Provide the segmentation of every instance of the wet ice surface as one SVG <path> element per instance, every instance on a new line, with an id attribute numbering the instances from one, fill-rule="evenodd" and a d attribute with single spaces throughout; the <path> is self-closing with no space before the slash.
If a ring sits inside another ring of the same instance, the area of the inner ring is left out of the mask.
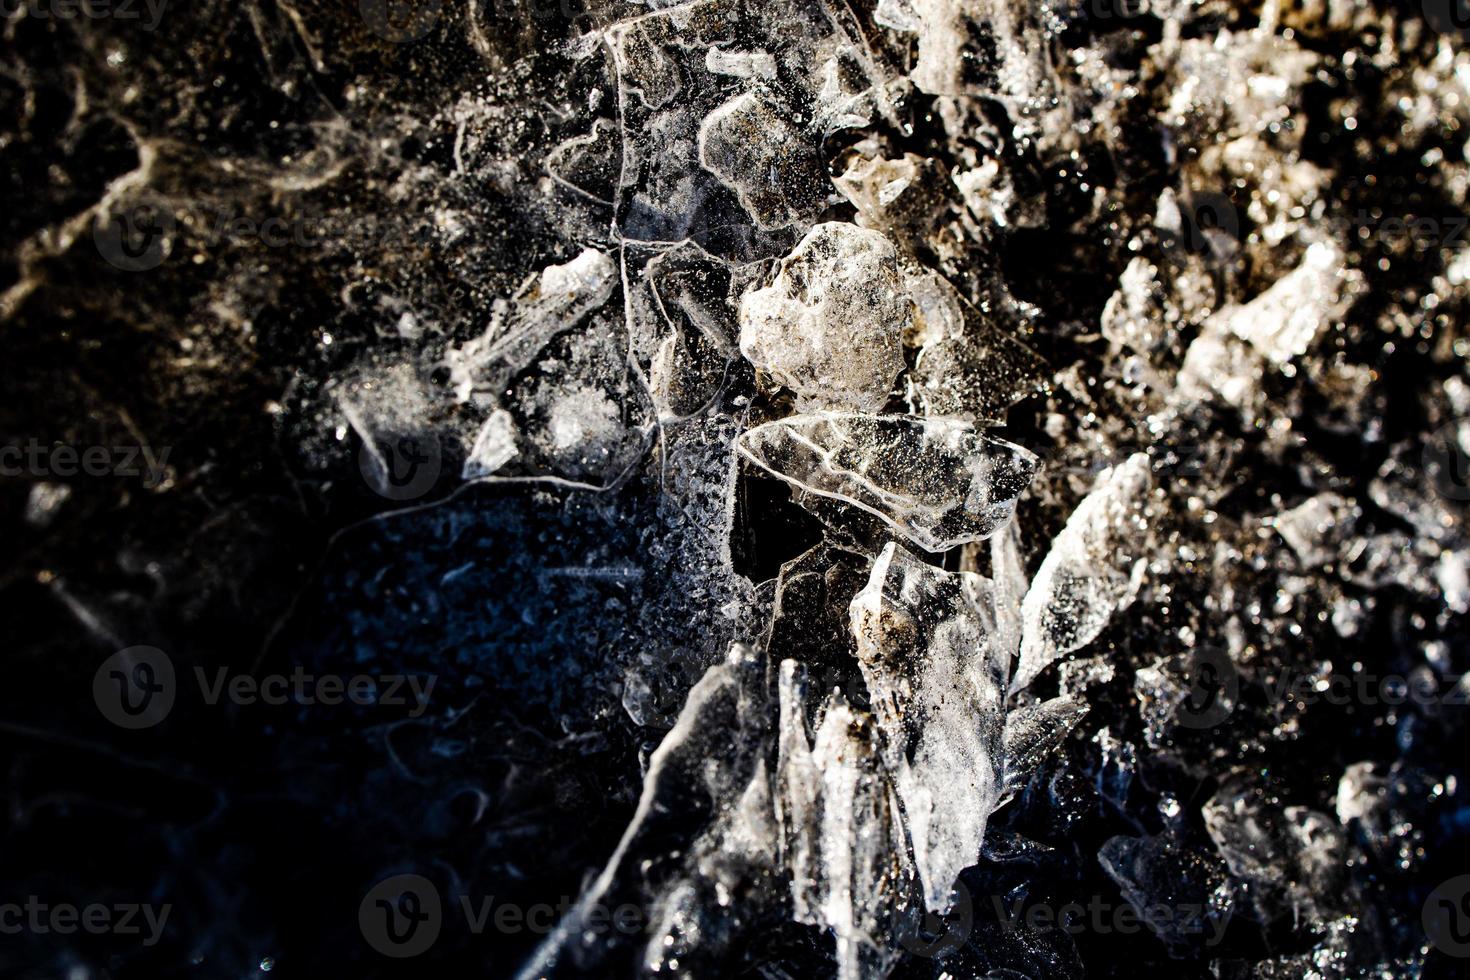
<path id="1" fill-rule="evenodd" d="M 578 5 L 426 4 L 413 31 L 383 21 L 380 5 L 201 4 L 140 35 L 124 23 L 8 14 L 1 148 L 18 191 L 5 223 L 6 433 L 75 445 L 168 445 L 171 458 L 145 483 L 6 470 L 17 568 L 0 585 L 17 630 L 3 868 L 21 896 L 66 881 L 78 902 L 168 896 L 180 910 L 158 949 L 28 932 L 0 953 L 0 969 L 67 977 L 285 974 L 791 978 L 1450 977 L 1467 952 L 1466 661 L 1470 251 L 1463 240 L 1470 55 L 1435 10 L 1357 3 L 694 0 Z M 120 743 L 87 703 L 51 710 L 37 692 L 85 690 L 99 656 L 143 640 L 167 648 L 181 677 L 198 667 L 434 676 L 424 712 L 179 710 L 153 738 Z M 432 947 L 399 964 L 353 918 L 374 883 L 402 872 L 426 876 L 452 911 L 493 896 L 522 927 L 449 916 Z"/>

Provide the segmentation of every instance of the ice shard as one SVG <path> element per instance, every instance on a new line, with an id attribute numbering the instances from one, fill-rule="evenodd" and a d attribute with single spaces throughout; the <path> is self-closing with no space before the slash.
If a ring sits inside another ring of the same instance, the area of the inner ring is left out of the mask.
<path id="1" fill-rule="evenodd" d="M 878 410 L 888 400 L 893 383 L 904 366 L 899 338 L 912 317 L 912 305 L 903 288 L 894 248 L 882 234 L 844 223 L 823 223 L 813 228 L 781 263 L 771 284 L 746 294 L 740 305 L 740 348 L 748 360 L 797 393 L 800 407 Z"/>
<path id="2" fill-rule="evenodd" d="M 978 860 L 987 818 L 998 801 L 1003 770 L 1002 743 L 1007 652 L 997 649 L 994 628 L 971 598 L 959 575 L 933 568 L 891 542 L 876 560 L 867 587 L 851 601 L 852 628 L 862 669 L 912 839 L 916 863 L 928 908 L 941 912 L 950 908 L 954 883 L 960 871 Z"/>
<path id="3" fill-rule="evenodd" d="M 1016 445 L 988 436 L 968 422 L 953 419 L 863 415 L 848 413 L 815 413 L 795 416 L 758 426 L 740 435 L 739 450 L 745 458 L 806 493 L 843 502 L 874 515 L 918 546 L 934 553 L 991 536 L 1010 519 L 1018 496 L 1029 484 L 1039 462 L 1034 454 Z"/>
<path id="4" fill-rule="evenodd" d="M 1023 688 L 1051 663 L 1085 646 L 1101 633 L 1114 613 L 1131 603 L 1138 590 L 1147 555 L 1147 498 L 1152 485 L 1148 455 L 1139 453 L 1101 475 L 1094 488 L 1078 506 L 1054 541 L 1031 583 L 1023 603 L 1020 659 L 1011 688 Z"/>

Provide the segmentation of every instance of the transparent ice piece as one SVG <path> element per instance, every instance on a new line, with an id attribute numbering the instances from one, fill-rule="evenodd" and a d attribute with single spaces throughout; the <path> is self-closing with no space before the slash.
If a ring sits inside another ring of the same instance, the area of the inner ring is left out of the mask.
<path id="1" fill-rule="evenodd" d="M 1220 326 L 1247 341 L 1275 365 L 1284 365 L 1303 355 L 1332 320 L 1344 311 L 1347 298 L 1346 256 L 1337 246 L 1323 242 L 1309 246 L 1300 265 L 1247 304 L 1219 314 Z"/>
<path id="2" fill-rule="evenodd" d="M 781 664 L 779 684 L 780 718 L 777 810 L 781 820 L 784 864 L 790 875 L 795 920 L 831 928 L 837 939 L 838 977 L 844 980 L 885 977 L 897 957 L 881 937 L 892 935 L 913 883 L 913 869 L 908 865 L 897 797 L 881 758 L 878 735 L 868 714 L 855 712 L 839 694 L 828 697 L 814 739 L 808 740 L 805 724 L 806 679 L 798 664 L 788 660 Z"/>
<path id="3" fill-rule="evenodd" d="M 662 972 L 680 955 L 690 968 L 718 960 L 721 950 L 717 937 L 737 932 L 735 919 L 758 908 L 731 909 L 728 896 L 732 891 L 760 893 L 745 884 L 751 878 L 764 879 L 775 869 L 775 832 L 764 757 L 770 729 L 763 692 L 764 659 L 737 644 L 694 685 L 673 727 L 651 757 L 637 810 L 606 866 L 516 975 L 526 979 L 556 975 L 609 974 L 607 959 L 620 954 L 622 945 L 645 934 L 617 933 L 596 925 L 591 917 L 629 903 L 647 915 L 648 938 L 641 958 L 645 971 Z M 675 825 L 667 817 L 671 812 L 691 818 Z"/>
<path id="4" fill-rule="evenodd" d="M 1296 920 L 1320 927 L 1337 913 L 1349 911 L 1339 906 L 1347 884 L 1344 865 L 1346 841 L 1337 822 L 1326 815 L 1300 806 L 1282 807 L 1273 804 L 1264 791 L 1249 783 L 1247 774 L 1237 773 L 1222 781 L 1223 785 L 1202 807 L 1205 827 L 1234 877 L 1248 884 L 1260 918 L 1265 922 L 1289 910 Z"/>
<path id="5" fill-rule="evenodd" d="M 1354 536 L 1356 523 L 1361 516 L 1361 508 L 1339 495 L 1328 492 L 1311 497 L 1299 505 L 1276 515 L 1274 522 L 1277 531 L 1307 568 L 1317 568 L 1337 559 L 1350 539 Z"/>
<path id="6" fill-rule="evenodd" d="M 771 285 L 745 294 L 740 306 L 740 349 L 747 359 L 798 394 L 798 407 L 878 410 L 887 402 L 894 381 L 904 367 L 900 339 L 912 316 L 911 304 L 903 289 L 894 248 L 882 234 L 843 222 L 817 224 L 782 262 Z"/>
<path id="7" fill-rule="evenodd" d="M 447 358 L 458 398 L 468 402 L 477 391 L 497 398 L 511 376 L 526 365 L 554 336 L 570 328 L 609 299 L 617 285 L 617 265 L 607 253 L 589 247 L 568 262 L 545 268 L 512 302 L 510 314 L 483 335 L 450 354 Z"/>
<path id="8" fill-rule="evenodd" d="M 464 464 L 462 474 L 465 479 L 473 479 L 493 474 L 517 455 L 515 426 L 512 416 L 503 410 L 496 410 L 480 429 L 469 455 Z"/>
<path id="9" fill-rule="evenodd" d="M 995 649 L 994 629 L 971 599 L 961 573 L 950 573 L 922 562 L 891 542 L 876 560 L 867 587 L 852 600 L 851 615 L 858 657 L 901 800 L 927 905 L 932 911 L 948 911 L 953 886 L 961 870 L 978 861 L 986 823 L 1000 796 L 1005 654 Z"/>
<path id="10" fill-rule="evenodd" d="M 1033 580 L 1022 606 L 1022 635 L 1020 661 L 1011 689 L 1023 688 L 1048 665 L 1086 645 L 1099 634 L 1117 611 L 1130 605 L 1141 583 L 1147 544 L 1146 502 L 1152 484 L 1147 454 L 1139 453 L 1101 475 L 1092 491 L 1082 500 L 1054 541 Z"/>
<path id="11" fill-rule="evenodd" d="M 1007 799 L 1017 793 L 1039 766 L 1058 746 L 1075 725 L 1089 710 L 1086 699 L 1076 695 L 1065 695 L 1046 701 L 1025 705 L 1011 711 L 1006 719 L 1003 736 L 1005 765 L 1002 798 Z"/>
<path id="12" fill-rule="evenodd" d="M 1104 871 L 1119 885 L 1123 895 L 1145 923 L 1173 952 L 1180 954 L 1218 944 L 1233 907 L 1223 865 L 1218 858 L 1184 844 L 1166 835 L 1141 838 L 1115 836 L 1104 843 L 1097 857 Z"/>
<path id="13" fill-rule="evenodd" d="M 761 229 L 781 229 L 814 216 L 826 198 L 828 183 L 811 142 L 782 110 L 757 93 L 745 93 L 735 97 L 708 115 L 699 129 L 699 158 L 701 165 L 730 187 Z"/>
<path id="14" fill-rule="evenodd" d="M 988 285 L 984 312 L 964 300 L 953 286 L 934 272 L 908 275 L 906 283 L 915 305 L 914 327 L 908 341 L 919 349 L 911 375 L 914 391 L 925 414 L 963 417 L 978 421 L 1003 419 L 1006 409 L 1041 386 L 1045 375 L 1043 360 L 1013 336 L 1024 318 L 1022 307 L 998 281 Z"/>
<path id="15" fill-rule="evenodd" d="M 706 54 L 706 67 L 712 73 L 744 78 L 758 78 L 773 82 L 778 74 L 774 58 L 762 48 L 745 51 L 711 47 Z"/>
<path id="16" fill-rule="evenodd" d="M 1038 464 L 1037 456 L 1019 446 L 987 436 L 970 424 L 956 419 L 829 413 L 798 415 L 755 427 L 740 436 L 738 450 L 752 462 L 806 492 L 846 502 L 876 516 L 923 549 L 936 552 L 991 536 L 1012 517 L 1017 496 L 1029 485 Z"/>

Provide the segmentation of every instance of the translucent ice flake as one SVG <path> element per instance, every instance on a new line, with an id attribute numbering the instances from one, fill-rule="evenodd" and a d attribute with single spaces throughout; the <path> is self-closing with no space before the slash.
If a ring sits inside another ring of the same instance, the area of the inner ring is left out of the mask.
<path id="1" fill-rule="evenodd" d="M 643 912 L 649 925 L 641 957 L 643 970 L 659 972 L 683 955 L 687 967 L 710 969 L 723 949 L 717 937 L 734 935 L 740 915 L 757 913 L 758 901 L 737 909 L 717 898 L 721 892 L 746 891 L 746 880 L 768 874 L 774 861 L 774 834 L 763 751 L 768 743 L 769 721 L 762 692 L 763 659 L 737 644 L 693 686 L 675 724 L 651 758 L 636 813 L 606 866 L 518 974 L 522 978 L 570 975 L 624 975 L 627 971 L 613 966 L 643 934 L 610 936 L 590 918 L 609 908 L 628 903 Z M 670 821 L 668 814 L 697 817 L 691 821 Z"/>
<path id="2" fill-rule="evenodd" d="M 665 18 L 650 17 L 613 28 L 610 32 L 614 57 L 630 93 L 634 94 L 645 107 L 658 108 L 668 103 L 683 88 L 679 67 L 668 51 L 676 41 L 671 24 Z"/>
<path id="3" fill-rule="evenodd" d="M 1085 699 L 1077 695 L 1069 695 L 1027 705 L 1014 710 L 1007 716 L 1003 736 L 1005 762 L 1002 800 L 1008 799 L 1020 790 L 1045 758 L 1051 754 L 1089 709 Z"/>
<path id="4" fill-rule="evenodd" d="M 1276 515 L 1273 522 L 1277 531 L 1307 568 L 1320 567 L 1337 559 L 1354 536 L 1356 525 L 1362 513 L 1361 507 L 1337 494 L 1328 492 L 1314 496 L 1296 507 Z"/>
<path id="5" fill-rule="evenodd" d="M 933 95 L 984 95 L 1007 103 L 1018 115 L 1025 116 L 1048 106 L 1055 90 L 1056 78 L 1048 54 L 1049 46 L 1040 22 L 1039 6 L 1015 0 L 912 0 L 913 20 L 900 13 L 898 21 L 917 21 L 918 57 L 910 76 L 918 89 Z"/>
<path id="6" fill-rule="evenodd" d="M 938 274 L 927 271 L 906 276 L 906 285 L 915 305 L 914 323 L 906 342 L 919 349 L 911 375 L 913 392 L 925 414 L 965 417 L 976 421 L 1002 419 L 1009 407 L 1041 386 L 1045 365 L 1041 358 L 1013 336 L 1024 319 L 1023 308 L 998 280 L 987 285 L 983 311 L 962 298 L 958 291 Z"/>
<path id="7" fill-rule="evenodd" d="M 1308 248 L 1301 264 L 1245 306 L 1221 313 L 1221 326 L 1250 343 L 1275 365 L 1283 365 L 1304 354 L 1333 318 L 1343 312 L 1346 300 L 1345 255 L 1334 245 L 1320 242 Z"/>
<path id="8" fill-rule="evenodd" d="M 748 360 L 797 393 L 802 409 L 823 407 L 877 410 L 887 401 L 894 381 L 903 368 L 900 336 L 912 319 L 912 306 L 903 288 L 894 248 L 882 234 L 835 221 L 815 226 L 783 261 L 771 285 L 745 294 L 740 307 L 740 348 Z"/>
<path id="9" fill-rule="evenodd" d="M 1278 807 L 1263 790 L 1251 785 L 1245 772 L 1232 774 L 1202 809 L 1206 828 L 1233 876 L 1250 886 L 1258 917 L 1265 922 L 1287 912 L 1317 928 L 1336 915 L 1349 910 L 1341 902 L 1346 885 L 1345 864 L 1346 839 L 1336 821 L 1324 814 L 1302 807 Z"/>
<path id="10" fill-rule="evenodd" d="M 833 696 L 824 708 L 814 739 L 809 744 L 804 721 L 805 680 L 795 663 L 787 661 L 781 665 L 778 796 L 796 921 L 830 927 L 836 937 L 838 976 L 843 980 L 885 977 L 897 957 L 881 937 L 891 936 L 913 875 L 907 863 L 897 797 L 881 759 L 878 738 L 869 716 L 854 711 L 840 696 Z"/>
<path id="11" fill-rule="evenodd" d="M 517 455 L 515 426 L 512 416 L 503 410 L 496 410 L 480 429 L 463 468 L 462 476 L 466 479 L 473 479 L 493 474 Z"/>
<path id="12" fill-rule="evenodd" d="M 616 183 L 621 165 L 621 148 L 616 125 L 611 119 L 599 118 L 593 122 L 590 132 L 564 142 L 551 151 L 546 160 L 546 171 L 560 184 L 592 200 L 611 205 L 616 189 Z"/>
<path id="13" fill-rule="evenodd" d="M 784 228 L 815 215 L 826 198 L 828 183 L 812 143 L 785 113 L 758 94 L 745 93 L 730 100 L 706 117 L 699 130 L 699 163 L 734 191 L 743 205 L 762 229 Z"/>
<path id="14" fill-rule="evenodd" d="M 1183 844 L 1167 835 L 1146 838 L 1114 837 L 1103 844 L 1097 858 L 1104 871 L 1118 884 L 1126 901 L 1138 912 L 1146 925 L 1177 955 L 1219 943 L 1233 907 L 1222 863 L 1215 856 Z"/>
<path id="15" fill-rule="evenodd" d="M 922 28 L 922 23 L 909 0 L 879 0 L 874 15 L 874 21 L 881 26 L 901 32 L 918 33 Z"/>
<path id="16" fill-rule="evenodd" d="M 838 189 L 858 210 L 858 220 L 863 226 L 891 233 L 897 231 L 907 239 L 917 239 L 930 232 L 941 219 L 947 205 L 946 191 L 952 191 L 948 175 L 935 160 L 909 153 L 898 159 L 855 156 L 844 173 L 834 181 Z"/>
<path id="17" fill-rule="evenodd" d="M 1267 364 L 1284 369 L 1308 351 L 1334 320 L 1347 312 L 1354 297 L 1354 281 L 1345 272 L 1345 254 L 1335 245 L 1320 242 L 1309 247 L 1300 265 L 1245 305 L 1225 308 L 1207 321 L 1187 351 L 1179 378 L 1179 390 L 1185 398 L 1200 400 L 1216 396 L 1252 416 L 1266 411 L 1261 380 Z"/>
<path id="18" fill-rule="evenodd" d="M 1166 291 L 1158 278 L 1158 269 L 1142 257 L 1135 257 L 1125 269 L 1120 279 L 1118 291 L 1110 298 L 1103 311 L 1101 325 L 1103 335 L 1111 342 L 1145 354 L 1159 348 L 1168 335 L 1164 312 Z"/>
<path id="19" fill-rule="evenodd" d="M 490 327 L 485 334 L 449 355 L 448 360 L 458 397 L 465 402 L 480 392 L 496 395 L 513 373 L 526 365 L 554 336 L 568 329 L 609 299 L 617 284 L 617 265 L 608 254 L 589 247 L 566 263 L 547 267 L 512 302 L 509 314 Z"/>
<path id="20" fill-rule="evenodd" d="M 1219 140 L 1222 135 L 1238 136 L 1267 128 L 1275 134 L 1300 102 L 1302 88 L 1309 79 L 1319 56 L 1268 31 L 1233 34 L 1226 30 L 1216 37 L 1166 41 L 1155 49 L 1162 65 L 1172 61 L 1169 103 L 1160 119 L 1181 143 L 1198 144 Z"/>
<path id="21" fill-rule="evenodd" d="M 731 300 L 732 276 L 729 265 L 690 242 L 667 248 L 628 245 L 624 250 L 625 318 L 629 334 L 631 359 L 647 386 L 660 421 L 665 423 L 695 414 L 707 406 L 724 386 L 730 364 L 740 359 L 736 343 L 735 307 Z"/>
<path id="22" fill-rule="evenodd" d="M 850 504 L 876 516 L 923 549 L 934 553 L 991 536 L 1011 518 L 1018 495 L 1029 485 L 1039 463 L 1035 455 L 1017 445 L 986 436 L 969 423 L 953 419 L 815 412 L 767 423 L 741 434 L 737 448 L 746 458 L 803 491 Z"/>
<path id="23" fill-rule="evenodd" d="M 951 891 L 960 871 L 978 860 L 987 819 L 1000 797 L 1005 653 L 994 646 L 995 629 L 972 600 L 962 576 L 923 563 L 891 542 L 876 560 L 867 587 L 852 600 L 851 617 L 858 657 L 904 810 L 927 906 L 942 913 L 951 906 Z"/>
<path id="24" fill-rule="evenodd" d="M 1130 605 L 1140 585 L 1147 545 L 1145 507 L 1151 484 L 1148 455 L 1139 453 L 1103 474 L 1069 519 L 1038 570 L 1023 603 L 1020 661 L 1012 689 L 1024 687 L 1049 664 L 1086 645 L 1101 632 L 1115 612 Z"/>
<path id="25" fill-rule="evenodd" d="M 712 46 L 707 52 L 705 65 L 711 73 L 751 79 L 758 78 L 773 82 L 778 75 L 774 58 L 763 49 L 758 48 L 750 51 L 730 50 Z"/>

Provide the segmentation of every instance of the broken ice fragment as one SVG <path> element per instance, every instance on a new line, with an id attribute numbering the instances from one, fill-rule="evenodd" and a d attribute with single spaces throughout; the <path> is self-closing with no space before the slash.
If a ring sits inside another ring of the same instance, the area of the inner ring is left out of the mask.
<path id="1" fill-rule="evenodd" d="M 873 16 L 875 23 L 890 29 L 903 32 L 918 33 L 922 28 L 922 23 L 909 0 L 879 0 Z"/>
<path id="2" fill-rule="evenodd" d="M 1153 665 L 1136 670 L 1133 687 L 1147 742 L 1156 749 L 1174 745 L 1177 733 L 1210 729 L 1224 722 L 1234 712 L 1239 696 L 1238 668 L 1225 650 L 1199 645 L 1191 651 L 1159 659 Z"/>
<path id="3" fill-rule="evenodd" d="M 957 290 L 937 273 L 927 272 L 907 276 L 905 284 L 915 304 L 914 327 L 906 341 L 920 348 L 911 374 L 912 388 L 926 414 L 966 417 L 977 421 L 1001 419 L 1010 406 L 1041 386 L 1046 362 L 1013 336 L 1024 319 L 1024 309 L 998 279 L 985 285 L 984 311 L 965 301 Z"/>
<path id="4" fill-rule="evenodd" d="M 669 50 L 675 40 L 673 27 L 664 18 L 648 17 L 615 27 L 610 32 L 614 57 L 630 92 L 636 93 L 640 102 L 650 108 L 658 108 L 670 102 L 683 86 L 678 63 Z"/>
<path id="5" fill-rule="evenodd" d="M 777 67 L 774 58 L 763 49 L 759 48 L 750 51 L 728 50 L 718 47 L 711 47 L 706 54 L 706 67 L 713 74 L 720 74 L 746 78 L 759 78 L 774 82 L 777 76 Z"/>
<path id="6" fill-rule="evenodd" d="M 833 180 L 838 190 L 858 209 L 858 220 L 863 227 L 894 233 L 900 241 L 920 240 L 942 222 L 944 211 L 948 205 L 947 192 L 953 190 L 947 173 L 935 160 L 908 153 L 897 159 L 855 156 L 842 175 Z"/>
<path id="7" fill-rule="evenodd" d="M 740 306 L 740 349 L 748 360 L 797 393 L 800 408 L 829 407 L 875 410 L 882 408 L 903 365 L 900 336 L 912 319 L 911 304 L 903 288 L 894 247 L 882 234 L 842 222 L 816 225 L 782 262 L 771 285 L 746 294 Z"/>
<path id="8" fill-rule="evenodd" d="M 1150 353 L 1158 349 L 1167 338 L 1172 324 L 1167 324 L 1165 315 L 1166 289 L 1160 281 L 1158 268 L 1142 257 L 1135 257 L 1125 269 L 1120 279 L 1118 289 L 1108 301 L 1102 313 L 1101 332 L 1111 342 L 1142 353 Z"/>
<path id="9" fill-rule="evenodd" d="M 1104 843 L 1097 857 L 1104 871 L 1118 884 L 1125 899 L 1136 910 L 1147 926 L 1178 956 L 1192 949 L 1218 944 L 1233 908 L 1224 867 L 1218 857 L 1180 843 L 1167 835 L 1141 838 L 1115 836 Z"/>
<path id="10" fill-rule="evenodd" d="M 1028 585 L 1024 564 L 1020 550 L 1020 537 L 1017 522 L 1011 522 L 1003 531 L 990 539 L 991 574 L 990 601 L 994 616 L 998 647 L 1005 654 L 1003 674 L 1008 685 L 1014 659 L 1019 650 L 1021 634 L 1021 607 Z"/>
<path id="11" fill-rule="evenodd" d="M 581 318 L 607 301 L 618 283 L 617 265 L 608 254 L 589 247 L 567 263 L 547 267 L 514 299 L 510 314 L 474 340 L 447 356 L 458 398 L 467 402 L 476 391 L 498 397 L 511 376 L 525 366 L 553 337 L 575 325 Z"/>
<path id="12" fill-rule="evenodd" d="M 1304 354 L 1335 315 L 1342 315 L 1345 303 L 1345 256 L 1335 245 L 1318 243 L 1309 247 L 1300 265 L 1246 305 L 1219 314 L 1220 325 L 1250 343 L 1273 363 L 1283 365 Z"/>
<path id="13" fill-rule="evenodd" d="M 953 419 L 815 412 L 763 424 L 739 436 L 738 451 L 757 465 L 806 492 L 845 502 L 875 515 L 923 549 L 934 553 L 991 536 L 1011 518 L 1018 495 L 1029 485 L 1039 463 L 1035 455 L 1017 445 L 986 436 L 969 423 Z"/>
<path id="14" fill-rule="evenodd" d="M 25 521 L 33 527 L 44 528 L 49 526 L 64 503 L 70 498 L 72 491 L 70 487 L 64 484 L 42 481 L 32 485 L 29 491 L 25 508 Z"/>
<path id="15" fill-rule="evenodd" d="M 885 975 L 897 956 L 880 945 L 880 937 L 893 934 L 891 920 L 900 905 L 893 884 L 902 881 L 902 830 L 893 789 L 879 762 L 871 722 L 838 700 L 829 707 L 817 732 L 812 755 L 814 768 L 820 773 L 822 798 L 820 849 L 824 889 L 820 908 L 823 921 L 832 927 L 837 939 L 837 958 L 841 980 Z M 874 961 L 875 968 L 863 968 Z"/>
<path id="16" fill-rule="evenodd" d="M 962 870 L 978 861 L 988 815 L 998 803 L 1000 789 L 1005 660 L 1008 654 L 995 648 L 993 623 L 987 623 L 964 586 L 962 573 L 951 573 L 922 562 L 891 542 L 875 561 L 868 586 L 851 601 L 851 621 L 861 667 L 883 739 L 885 756 L 902 800 L 926 903 L 933 912 L 948 911 L 953 884 Z"/>
<path id="17" fill-rule="evenodd" d="M 736 909 L 715 900 L 717 890 L 753 892 L 740 884 L 748 875 L 767 876 L 774 861 L 774 836 L 763 753 L 770 729 L 763 692 L 764 660 L 738 643 L 693 686 L 674 726 L 651 757 L 636 812 L 606 866 L 516 975 L 522 978 L 618 973 L 609 963 L 624 944 L 645 934 L 610 934 L 595 927 L 600 910 L 630 903 L 644 914 L 650 935 L 643 956 L 645 970 L 660 972 L 673 952 L 718 958 L 720 950 L 716 937 L 736 932 L 730 920 L 757 912 L 756 902 Z M 709 944 L 692 948 L 700 931 Z"/>
<path id="18" fill-rule="evenodd" d="M 742 93 L 707 115 L 699 130 L 699 163 L 732 189 L 760 228 L 770 230 L 787 227 L 815 215 L 826 198 L 828 183 L 811 140 L 778 109 L 756 93 Z"/>
<path id="19" fill-rule="evenodd" d="M 1260 409 L 1263 360 L 1283 369 L 1308 351 L 1331 322 L 1349 309 L 1353 296 L 1344 253 L 1334 245 L 1320 242 L 1309 247 L 1300 265 L 1243 306 L 1226 308 L 1209 319 L 1186 353 L 1179 380 L 1180 389 L 1188 398 L 1203 399 L 1212 391 L 1231 404 L 1257 413 Z"/>
<path id="20" fill-rule="evenodd" d="M 1337 494 L 1329 492 L 1311 497 L 1296 507 L 1276 515 L 1274 524 L 1277 531 L 1307 568 L 1318 568 L 1337 559 L 1354 535 L 1357 523 L 1362 513 L 1359 506 Z"/>
<path id="21" fill-rule="evenodd" d="M 1045 667 L 1097 638 L 1113 614 L 1131 603 L 1141 583 L 1146 543 L 1145 505 L 1151 484 L 1148 456 L 1138 452 L 1121 464 L 1105 472 L 1056 537 L 1023 602 L 1020 662 L 1011 688 L 1016 691 L 1030 683 Z"/>
<path id="22" fill-rule="evenodd" d="M 714 399 L 726 381 L 730 364 L 737 360 L 735 308 L 728 295 L 732 288 L 730 266 L 689 241 L 673 247 L 625 246 L 622 257 L 625 288 L 625 321 L 629 334 L 629 357 L 648 389 L 659 421 L 667 423 L 698 414 Z"/>
<path id="23" fill-rule="evenodd" d="M 1004 752 L 1004 771 L 1003 798 L 1008 798 L 1018 792 L 1045 758 L 1052 753 L 1076 724 L 1089 710 L 1086 700 L 1078 695 L 1067 695 L 1042 702 L 1026 705 L 1012 711 L 1006 718 L 1003 736 Z"/>
<path id="24" fill-rule="evenodd" d="M 505 410 L 496 410 L 483 425 L 464 464 L 462 475 L 465 479 L 474 479 L 493 474 L 517 455 L 515 426 L 513 418 Z"/>
<path id="25" fill-rule="evenodd" d="M 1223 780 L 1221 788 L 1203 805 L 1202 814 L 1209 834 L 1234 877 L 1248 884 L 1262 922 L 1286 911 L 1316 927 L 1343 911 L 1341 898 L 1346 885 L 1344 858 L 1346 840 L 1336 821 L 1324 814 L 1299 806 L 1279 808 L 1265 792 L 1249 784 L 1247 772 L 1237 772 Z"/>
<path id="26" fill-rule="evenodd" d="M 1022 116 L 1047 105 L 1055 88 L 1055 74 L 1050 64 L 1049 45 L 1039 23 L 1041 6 L 1012 0 L 913 0 L 912 9 L 918 22 L 918 58 L 909 76 L 921 91 L 935 95 L 983 95 L 1007 103 Z M 895 20 L 902 23 L 906 18 L 901 12 Z"/>
<path id="27" fill-rule="evenodd" d="M 791 878 L 793 915 L 796 921 L 833 928 L 837 942 L 838 976 L 843 980 L 885 976 L 895 957 L 880 938 L 892 934 L 895 919 L 903 910 L 914 875 L 907 861 L 898 802 L 881 758 L 871 717 L 854 711 L 838 694 L 827 699 L 813 744 L 808 740 L 804 718 L 808 687 L 803 670 L 792 660 L 781 663 L 779 685 L 780 723 L 775 805 L 780 820 L 783 863 Z"/>

